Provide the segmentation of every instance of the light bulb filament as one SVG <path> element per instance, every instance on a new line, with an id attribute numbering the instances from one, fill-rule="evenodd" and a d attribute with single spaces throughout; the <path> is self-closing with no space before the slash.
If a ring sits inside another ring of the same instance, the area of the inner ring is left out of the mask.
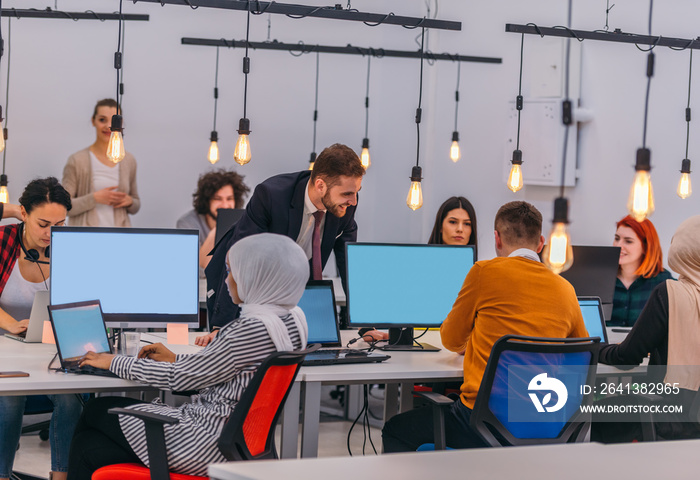
<path id="1" fill-rule="evenodd" d="M 523 186 L 523 181 L 522 170 L 520 164 L 512 164 L 512 166 L 509 174 L 507 186 L 512 192 L 516 192 L 520 190 Z"/>

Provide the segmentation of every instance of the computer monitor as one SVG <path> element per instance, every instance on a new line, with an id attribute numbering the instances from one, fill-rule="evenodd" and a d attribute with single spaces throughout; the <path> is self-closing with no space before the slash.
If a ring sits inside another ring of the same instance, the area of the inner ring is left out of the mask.
<path id="1" fill-rule="evenodd" d="M 366 327 L 389 328 L 389 349 L 401 349 L 413 345 L 412 328 L 417 327 L 439 327 L 450 311 L 467 275 L 475 260 L 474 246 L 359 243 L 348 243 L 346 247 L 347 269 L 347 300 L 349 325 L 353 327 Z M 426 350 L 416 345 L 416 350 Z"/>
<path id="2" fill-rule="evenodd" d="M 107 326 L 117 328 L 163 328 L 168 323 L 183 323 L 193 327 L 198 325 L 199 306 L 198 269 L 198 231 L 185 229 L 104 228 L 95 227 L 53 227 L 51 231 L 50 280 L 50 300 L 52 305 L 99 299 Z"/>
<path id="3" fill-rule="evenodd" d="M 610 319 L 620 254 L 620 247 L 608 246 L 572 246 L 574 261 L 570 269 L 561 273 L 562 277 L 568 280 L 574 288 L 577 296 L 600 297 L 603 307 L 605 318 Z"/>
<path id="4" fill-rule="evenodd" d="M 246 211 L 245 209 L 225 209 L 221 208 L 217 210 L 215 244 L 218 244 L 221 239 L 240 219 Z"/>

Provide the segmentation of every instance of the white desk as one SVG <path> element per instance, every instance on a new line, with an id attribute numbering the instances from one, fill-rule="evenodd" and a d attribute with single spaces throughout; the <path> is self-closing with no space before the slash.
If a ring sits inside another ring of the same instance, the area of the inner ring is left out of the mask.
<path id="1" fill-rule="evenodd" d="M 212 480 L 278 480 L 282 478 L 324 479 L 343 480 L 372 479 L 461 478 L 476 480 L 487 479 L 566 480 L 587 480 L 603 478 L 646 480 L 673 479 L 697 479 L 700 468 L 700 440 L 609 445 L 588 443 L 430 452 L 357 457 L 340 457 L 315 459 L 238 462 L 210 465 L 208 473 Z"/>
<path id="2" fill-rule="evenodd" d="M 438 352 L 387 352 L 393 357 L 384 362 L 372 364 L 353 364 L 326 366 L 302 367 L 286 402 L 282 424 L 282 433 L 280 447 L 280 458 L 297 458 L 299 430 L 301 427 L 301 458 L 317 457 L 320 415 L 321 385 L 375 384 L 386 384 L 384 417 L 385 421 L 397 413 L 409 410 L 413 405 L 412 389 L 415 383 L 451 381 L 463 381 L 463 357 L 447 350 L 443 349 Z M 609 365 L 598 365 L 598 374 L 607 377 L 641 374 L 646 373 L 646 366 L 623 371 Z M 428 343 L 441 347 L 439 331 L 429 331 L 421 339 Z M 341 331 L 343 344 L 357 335 L 354 331 Z M 609 341 L 619 342 L 624 339 L 625 334 L 609 334 Z M 300 426 L 297 420 L 300 407 L 302 414 Z"/>
<path id="3" fill-rule="evenodd" d="M 19 370 L 29 373 L 30 377 L 0 378 L 0 395 L 7 396 L 70 393 L 99 392 L 106 391 L 147 390 L 151 387 L 132 381 L 115 378 L 88 375 L 70 374 L 48 370 L 49 363 L 56 353 L 55 345 L 43 344 L 23 343 L 0 336 L 0 369 L 7 371 Z M 60 365 L 57 358 L 52 366 L 56 367 Z"/>
<path id="4" fill-rule="evenodd" d="M 297 454 L 297 446 L 299 430 L 298 415 L 299 407 L 302 406 L 301 438 L 301 457 L 316 457 L 318 449 L 318 432 L 320 417 L 321 385 L 375 384 L 387 384 L 385 392 L 385 419 L 412 407 L 412 394 L 413 384 L 417 382 L 434 382 L 459 380 L 463 378 L 463 357 L 443 349 L 438 352 L 388 352 L 392 358 L 382 363 L 302 367 L 298 376 L 298 380 L 292 389 L 285 405 L 280 452 L 281 458 L 295 458 Z M 434 345 L 441 345 L 438 331 L 430 331 L 421 339 Z M 357 337 L 355 331 L 342 331 L 341 336 L 344 344 L 351 338 Z M 402 385 L 400 400 L 397 405 L 398 384 Z"/>
<path id="5" fill-rule="evenodd" d="M 13 340 L 0 336 L 0 370 L 7 371 L 23 371 L 29 373 L 30 377 L 0 378 L 0 394 L 5 396 L 114 391 L 141 391 L 154 389 L 147 385 L 129 380 L 91 375 L 70 374 L 48 370 L 49 363 L 56 353 L 55 345 L 35 343 L 25 343 Z M 190 345 L 167 345 L 169 349 L 175 353 L 191 353 L 201 348 Z M 142 339 L 153 342 L 167 343 L 166 333 L 160 334 L 142 334 Z M 193 332 L 189 335 L 193 342 L 195 336 L 202 334 Z M 57 368 L 60 363 L 57 357 L 52 366 Z"/>

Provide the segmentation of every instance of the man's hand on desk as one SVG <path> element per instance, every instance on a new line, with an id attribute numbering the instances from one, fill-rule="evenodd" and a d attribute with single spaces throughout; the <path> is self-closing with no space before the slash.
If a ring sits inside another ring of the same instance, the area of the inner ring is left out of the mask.
<path id="1" fill-rule="evenodd" d="M 80 362 L 79 366 L 82 367 L 87 365 L 106 370 L 110 369 L 111 362 L 115 355 L 107 353 L 103 353 L 87 352 L 83 358 Z"/>
<path id="2" fill-rule="evenodd" d="M 10 333 L 15 334 L 15 335 L 23 332 L 27 330 L 29 321 L 30 320 L 27 319 L 19 321 L 15 322 L 11 322 L 13 323 L 7 327 L 7 329 Z"/>
<path id="3" fill-rule="evenodd" d="M 195 338 L 195 345 L 203 347 L 207 345 L 215 338 L 218 333 L 218 329 L 214 330 L 208 334 L 201 336 Z"/>
<path id="4" fill-rule="evenodd" d="M 151 359 L 157 361 L 175 363 L 176 359 L 176 355 L 161 343 L 155 343 L 155 344 L 144 346 L 138 354 L 138 358 L 144 358 Z"/>

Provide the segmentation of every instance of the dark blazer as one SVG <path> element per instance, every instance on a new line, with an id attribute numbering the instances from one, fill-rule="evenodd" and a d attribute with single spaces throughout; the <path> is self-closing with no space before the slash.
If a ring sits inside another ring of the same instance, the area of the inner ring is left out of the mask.
<path id="1" fill-rule="evenodd" d="M 210 327 L 221 327 L 238 316 L 238 307 L 232 303 L 225 281 L 226 276 L 225 261 L 226 255 L 231 245 L 242 238 L 259 233 L 267 232 L 285 235 L 295 241 L 300 233 L 304 206 L 304 197 L 311 172 L 307 171 L 277 175 L 266 180 L 257 186 L 247 205 L 245 214 L 241 218 L 221 239 L 213 249 L 212 258 L 205 271 L 207 279 L 207 305 Z M 346 267 L 345 243 L 357 241 L 357 225 L 354 219 L 356 206 L 349 206 L 344 216 L 340 218 L 326 212 L 324 230 L 321 245 L 322 263 L 324 267 L 332 251 L 335 252 L 337 268 L 345 285 Z M 311 271 L 311 260 L 309 266 Z"/>

